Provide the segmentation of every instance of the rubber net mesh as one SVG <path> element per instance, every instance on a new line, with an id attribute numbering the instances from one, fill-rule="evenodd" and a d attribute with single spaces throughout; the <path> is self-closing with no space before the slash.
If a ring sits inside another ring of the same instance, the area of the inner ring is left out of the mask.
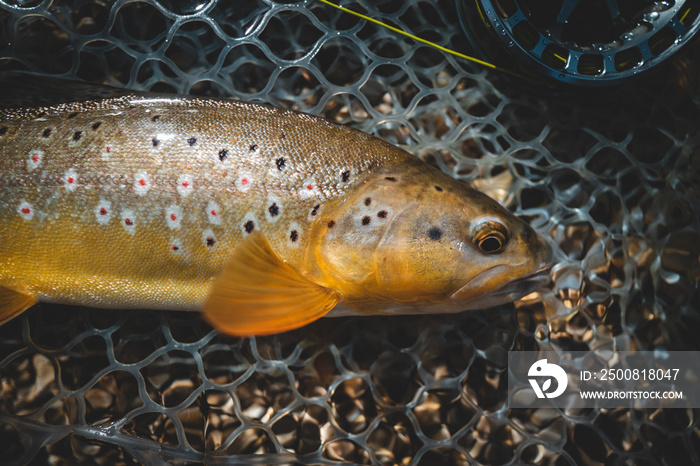
<path id="1" fill-rule="evenodd" d="M 294 108 L 362 129 L 397 144 L 460 179 L 477 180 L 548 237 L 557 255 L 549 286 L 516 303 L 491 310 L 447 315 L 323 319 L 298 331 L 265 338 L 237 339 L 217 334 L 194 313 L 138 311 L 121 312 L 38 305 L 0 330 L 0 462 L 70 464 L 198 463 L 329 464 L 340 462 L 372 464 L 691 464 L 700 462 L 699 410 L 601 410 L 509 409 L 507 402 L 507 350 L 584 350 L 597 348 L 699 350 L 700 208 L 700 84 L 697 41 L 660 72 L 612 91 L 557 90 L 518 81 L 445 54 L 314 1 L 210 1 L 0 0 L 0 66 L 133 88 L 236 98 Z M 469 52 L 453 1 L 382 0 L 342 4 L 455 50 Z"/>

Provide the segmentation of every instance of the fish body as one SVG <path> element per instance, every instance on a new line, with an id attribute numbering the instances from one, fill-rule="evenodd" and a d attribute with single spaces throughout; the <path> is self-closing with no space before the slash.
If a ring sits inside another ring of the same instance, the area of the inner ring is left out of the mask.
<path id="1" fill-rule="evenodd" d="M 236 335 L 271 333 L 297 327 L 337 307 L 338 312 L 413 312 L 432 306 L 447 311 L 500 302 L 512 291 L 506 285 L 540 271 L 548 262 L 549 250 L 528 226 L 493 201 L 398 148 L 359 131 L 296 112 L 236 101 L 125 92 L 118 95 L 48 105 L 0 109 L 0 304 L 7 319 L 37 301 L 110 308 L 205 310 L 207 318 L 221 329 Z M 479 250 L 479 240 L 489 248 L 498 247 L 498 252 Z"/>

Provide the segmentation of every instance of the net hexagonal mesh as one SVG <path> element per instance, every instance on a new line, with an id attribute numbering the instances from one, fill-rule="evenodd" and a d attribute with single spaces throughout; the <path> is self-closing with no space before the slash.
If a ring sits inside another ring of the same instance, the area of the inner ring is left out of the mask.
<path id="1" fill-rule="evenodd" d="M 508 349 L 584 350 L 610 345 L 620 349 L 697 350 L 700 325 L 700 222 L 700 85 L 697 40 L 660 73 L 610 92 L 555 90 L 522 83 L 445 54 L 317 2 L 231 1 L 178 2 L 4 0 L 0 2 L 0 68 L 21 69 L 139 89 L 231 97 L 294 108 L 353 126 L 397 144 L 460 179 L 480 182 L 548 237 L 557 254 L 550 285 L 509 306 L 451 315 L 322 319 L 300 330 L 264 338 L 238 339 L 217 334 L 195 313 L 140 311 L 122 312 L 39 305 L 0 329 L 0 455 L 9 463 L 198 463 L 331 464 L 342 462 L 373 464 L 690 464 L 700 462 L 697 410 L 599 410 L 509 409 L 506 402 Z M 452 49 L 468 52 L 453 1 L 385 0 L 342 4 Z"/>

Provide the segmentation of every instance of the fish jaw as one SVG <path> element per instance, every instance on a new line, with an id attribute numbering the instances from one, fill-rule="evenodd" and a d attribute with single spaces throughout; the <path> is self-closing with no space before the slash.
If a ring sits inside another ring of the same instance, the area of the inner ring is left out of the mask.
<path id="1" fill-rule="evenodd" d="M 450 301 L 464 310 L 486 309 L 515 301 L 529 294 L 539 287 L 549 282 L 550 278 L 549 273 L 549 265 L 527 276 L 515 279 L 508 282 L 488 293 L 481 295 L 473 295 L 472 291 L 475 285 L 472 281 L 488 281 L 504 271 L 491 269 L 482 273 L 473 280 L 469 282 L 450 296 Z"/>

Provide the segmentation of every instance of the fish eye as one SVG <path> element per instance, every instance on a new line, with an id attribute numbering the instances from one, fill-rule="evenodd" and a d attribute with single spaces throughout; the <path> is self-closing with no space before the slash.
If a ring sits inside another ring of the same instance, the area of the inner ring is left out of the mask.
<path id="1" fill-rule="evenodd" d="M 499 254 L 504 250 L 509 240 L 509 234 L 506 226 L 496 221 L 488 221 L 478 225 L 472 237 L 472 243 L 482 252 L 489 254 Z"/>

